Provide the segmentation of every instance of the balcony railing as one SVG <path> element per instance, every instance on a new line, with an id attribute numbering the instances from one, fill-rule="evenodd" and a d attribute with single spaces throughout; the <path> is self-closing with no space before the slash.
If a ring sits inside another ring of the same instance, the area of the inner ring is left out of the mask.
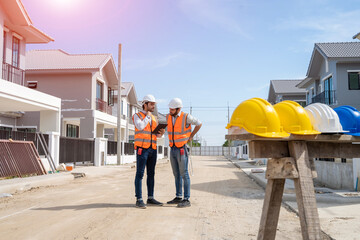
<path id="1" fill-rule="evenodd" d="M 25 84 L 24 77 L 25 79 L 25 71 L 19 68 L 13 66 L 7 63 L 4 63 L 3 61 L 2 68 L 2 79 L 24 86 Z"/>
<path id="2" fill-rule="evenodd" d="M 325 91 L 313 97 L 312 98 L 312 103 L 323 103 L 329 105 L 335 104 L 336 100 L 336 91 L 334 90 L 328 90 L 330 91 Z"/>
<path id="3" fill-rule="evenodd" d="M 132 118 L 132 115 L 131 117 L 127 117 L 127 116 L 122 114 L 121 117 L 122 120 L 128 121 L 129 124 L 134 125 Z"/>
<path id="4" fill-rule="evenodd" d="M 108 114 L 112 115 L 112 106 L 109 106 L 108 103 L 98 98 L 96 98 L 96 110 L 98 110 Z"/>

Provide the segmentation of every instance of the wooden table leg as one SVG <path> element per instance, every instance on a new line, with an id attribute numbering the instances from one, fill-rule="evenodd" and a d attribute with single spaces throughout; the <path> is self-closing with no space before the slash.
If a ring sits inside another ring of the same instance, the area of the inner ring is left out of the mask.
<path id="1" fill-rule="evenodd" d="M 284 188 L 285 183 L 285 179 L 269 179 L 266 186 L 265 195 L 260 224 L 258 235 L 258 240 L 271 240 L 275 239 L 276 232 L 279 216 L 281 205 Z"/>
<path id="2" fill-rule="evenodd" d="M 311 167 L 309 160 L 307 146 L 305 141 L 289 141 L 288 145 L 289 147 L 290 156 L 296 160 L 298 171 L 299 179 L 294 179 L 294 183 L 296 192 L 296 196 L 301 225 L 303 240 L 310 240 L 321 239 L 321 233 L 319 217 L 317 208 L 316 203 L 316 199 L 314 190 L 312 174 Z"/>

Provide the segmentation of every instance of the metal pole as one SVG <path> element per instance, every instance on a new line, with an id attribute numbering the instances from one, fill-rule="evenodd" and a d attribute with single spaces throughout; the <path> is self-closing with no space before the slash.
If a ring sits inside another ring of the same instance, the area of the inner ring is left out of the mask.
<path id="1" fill-rule="evenodd" d="M 121 104 L 121 56 L 122 46 L 120 43 L 118 46 L 118 87 L 117 108 L 117 165 L 118 165 L 122 164 L 121 157 L 122 152 L 121 151 L 121 109 L 122 111 Z"/>
<path id="2" fill-rule="evenodd" d="M 190 152 L 189 161 L 190 159 L 191 173 L 190 171 L 191 176 L 194 176 L 194 173 L 192 161 L 192 152 L 193 140 L 191 140 L 190 145 L 191 143 L 190 148 Z M 190 102 L 190 115 L 192 115 L 192 107 Z M 191 130 L 192 132 L 192 128 L 191 126 Z"/>
<path id="3" fill-rule="evenodd" d="M 231 158 L 231 152 L 230 148 L 231 144 L 231 140 L 228 140 L 228 146 L 229 152 L 228 150 L 229 158 L 230 160 Z M 228 125 L 229 123 L 230 116 L 229 118 L 230 115 L 229 114 L 229 102 L 227 102 L 228 106 Z"/>

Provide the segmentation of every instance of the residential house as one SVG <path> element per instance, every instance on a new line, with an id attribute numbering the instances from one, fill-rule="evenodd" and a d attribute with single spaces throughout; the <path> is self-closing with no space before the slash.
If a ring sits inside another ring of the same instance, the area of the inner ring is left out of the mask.
<path id="1" fill-rule="evenodd" d="M 113 90 L 117 89 L 117 72 L 111 54 L 69 54 L 61 50 L 33 50 L 26 53 L 27 60 L 26 71 L 25 84 L 39 91 L 54 95 L 61 98 L 62 109 L 61 114 L 61 136 L 67 137 L 88 138 L 104 138 L 104 128 L 117 128 L 117 117 L 112 115 L 112 106 L 114 103 Z M 37 117 L 30 116 L 25 120 L 29 121 L 34 120 L 33 124 L 37 124 Z"/>
<path id="2" fill-rule="evenodd" d="M 117 90 L 118 84 L 117 72 L 111 54 L 69 54 L 61 50 L 33 50 L 26 53 L 28 61 L 26 68 L 25 84 L 39 91 L 54 95 L 60 98 L 62 107 L 61 114 L 61 136 L 65 137 L 87 139 L 95 139 L 95 156 L 94 163 L 96 166 L 106 164 L 108 148 L 108 142 L 105 136 L 105 129 L 110 128 L 117 132 L 117 117 L 112 115 L 114 100 L 114 91 Z M 38 124 L 39 115 L 33 114 L 27 114 L 23 117 L 25 122 L 30 122 L 35 125 Z M 125 123 L 121 127 L 125 128 Z"/>
<path id="3" fill-rule="evenodd" d="M 350 105 L 360 110 L 360 42 L 339 42 L 337 43 L 316 43 L 314 47 L 305 79 L 296 86 L 306 90 L 306 100 L 307 104 L 318 102 L 326 104 L 333 108 L 344 105 Z M 356 184 L 357 177 L 360 177 L 360 159 L 316 159 L 315 164 L 318 172 L 318 176 L 317 180 L 331 187 L 338 188 L 353 189 Z"/>
<path id="4" fill-rule="evenodd" d="M 294 101 L 298 103 L 303 106 L 307 105 L 306 104 L 306 91 L 307 90 L 296 87 L 296 85 L 300 83 L 302 80 L 271 80 L 270 83 L 269 91 L 268 96 L 268 100 L 271 104 L 275 104 L 284 100 L 289 100 Z"/>
<path id="5" fill-rule="evenodd" d="M 133 114 L 137 113 L 141 108 L 141 106 L 138 101 L 135 89 L 134 83 L 130 82 L 122 82 L 121 84 L 122 88 L 121 93 L 121 109 L 122 113 L 121 115 L 123 128 L 121 130 L 121 140 L 125 142 L 134 142 L 135 128 L 132 119 Z M 117 111 L 118 93 L 116 90 L 114 93 L 114 103 L 112 109 L 113 115 L 117 117 Z M 115 140 L 115 134 L 114 130 L 107 129 L 105 135 L 110 140 Z"/>
<path id="6" fill-rule="evenodd" d="M 0 0 L 0 39 L 2 47 L 0 51 L 0 56 L 2 59 L 2 68 L 0 68 L 0 131 L 5 131 L 11 133 L 15 130 L 27 132 L 28 131 L 39 131 L 49 134 L 49 149 L 57 166 L 59 162 L 59 144 L 60 122 L 61 100 L 51 95 L 43 93 L 27 87 L 25 80 L 25 54 L 26 44 L 31 43 L 47 43 L 54 40 L 52 38 L 41 31 L 34 26 L 21 1 L 19 0 Z M 39 117 L 38 125 L 30 125 L 22 121 L 25 112 L 36 112 Z"/>
<path id="7" fill-rule="evenodd" d="M 341 42 L 339 43 L 316 43 L 314 47 L 305 79 L 296 86 L 306 90 L 306 100 L 307 104 L 318 102 L 324 103 L 334 107 L 345 105 L 350 105 L 360 110 L 360 42 Z"/>

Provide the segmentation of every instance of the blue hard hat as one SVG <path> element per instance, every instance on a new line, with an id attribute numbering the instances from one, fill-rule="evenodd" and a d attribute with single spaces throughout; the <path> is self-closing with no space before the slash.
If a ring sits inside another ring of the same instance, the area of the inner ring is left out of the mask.
<path id="1" fill-rule="evenodd" d="M 340 120 L 341 126 L 342 124 L 343 129 L 349 131 L 347 134 L 355 136 L 360 136 L 360 112 L 355 108 L 351 106 L 341 106 L 334 109 L 334 110 L 338 115 Z"/>

